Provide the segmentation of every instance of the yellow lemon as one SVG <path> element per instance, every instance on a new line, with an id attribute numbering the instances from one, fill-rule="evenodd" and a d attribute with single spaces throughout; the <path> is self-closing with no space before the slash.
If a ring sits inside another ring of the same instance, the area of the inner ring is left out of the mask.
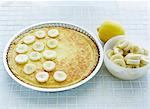
<path id="1" fill-rule="evenodd" d="M 106 42 L 111 38 L 118 35 L 124 35 L 125 33 L 125 32 L 123 28 L 119 23 L 112 21 L 106 21 L 104 22 L 103 22 L 101 26 L 97 29 L 99 37 L 101 40 L 102 41 L 105 43 Z"/>

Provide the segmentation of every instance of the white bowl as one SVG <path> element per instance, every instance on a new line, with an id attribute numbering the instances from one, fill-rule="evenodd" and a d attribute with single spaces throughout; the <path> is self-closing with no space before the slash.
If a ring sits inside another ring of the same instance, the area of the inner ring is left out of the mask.
<path id="1" fill-rule="evenodd" d="M 8 42 L 4 51 L 3 56 L 3 61 L 5 68 L 8 73 L 15 81 L 24 86 L 31 89 L 39 91 L 50 92 L 54 92 L 68 90 L 79 86 L 83 84 L 92 78 L 99 70 L 102 64 L 103 60 L 103 50 L 102 46 L 100 42 L 96 37 L 96 36 L 92 34 L 92 33 L 81 27 L 70 23 L 61 22 L 57 21 L 53 21 L 49 22 L 45 22 L 32 25 L 24 29 L 23 29 L 13 36 Z M 6 60 L 8 48 L 13 40 L 18 36 L 23 33 L 35 28 L 43 27 L 44 26 L 59 26 L 72 29 L 82 33 L 88 36 L 94 41 L 97 46 L 99 50 L 99 54 L 100 54 L 99 60 L 97 65 L 93 72 L 86 78 L 83 80 L 75 84 L 71 85 L 67 87 L 57 88 L 41 88 L 30 85 L 25 83 L 17 78 L 11 71 L 8 66 L 7 59 Z"/>
<path id="2" fill-rule="evenodd" d="M 104 62 L 106 67 L 111 74 L 118 78 L 125 80 L 132 80 L 137 79 L 145 75 L 148 71 L 150 67 L 150 65 L 149 64 L 143 67 L 139 68 L 133 68 L 135 69 L 131 68 L 124 68 L 115 64 L 110 60 L 106 54 L 107 50 L 112 49 L 116 42 L 121 39 L 125 39 L 129 40 L 127 36 L 118 36 L 113 38 L 112 37 L 109 41 L 108 40 L 104 46 Z"/>

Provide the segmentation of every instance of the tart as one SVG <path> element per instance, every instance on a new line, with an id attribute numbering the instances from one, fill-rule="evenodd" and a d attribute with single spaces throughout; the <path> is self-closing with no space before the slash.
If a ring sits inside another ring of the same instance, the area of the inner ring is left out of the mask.
<path id="1" fill-rule="evenodd" d="M 7 54 L 7 60 L 8 66 L 11 71 L 15 77 L 27 84 L 37 87 L 44 88 L 57 88 L 66 87 L 77 83 L 83 80 L 91 74 L 97 65 L 99 60 L 99 51 L 97 46 L 93 40 L 88 36 L 82 33 L 75 30 L 63 27 L 47 26 L 49 27 L 44 27 L 34 28 L 23 33 L 17 36 L 11 43 L 8 49 Z"/>

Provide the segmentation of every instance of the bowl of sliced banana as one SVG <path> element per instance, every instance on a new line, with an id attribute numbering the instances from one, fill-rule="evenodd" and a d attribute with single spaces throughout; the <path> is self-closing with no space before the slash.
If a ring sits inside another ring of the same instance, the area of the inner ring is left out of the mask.
<path id="1" fill-rule="evenodd" d="M 126 37 L 122 35 L 120 36 L 118 36 L 111 39 L 104 45 L 104 62 L 106 66 L 106 67 L 110 73 L 116 77 L 121 79 L 124 80 L 132 80 L 137 79 L 145 75 L 148 71 L 150 67 L 149 57 L 148 52 L 148 50 L 139 45 L 135 43 L 132 43 L 135 41 L 131 41 L 128 37 L 127 35 Z"/>

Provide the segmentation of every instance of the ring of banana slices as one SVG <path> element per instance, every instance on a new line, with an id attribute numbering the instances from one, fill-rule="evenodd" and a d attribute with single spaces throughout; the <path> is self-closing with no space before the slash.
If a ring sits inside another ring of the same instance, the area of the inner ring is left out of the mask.
<path id="1" fill-rule="evenodd" d="M 137 68 L 145 66 L 148 64 L 149 64 L 148 54 L 148 50 L 137 45 L 130 42 L 131 41 L 125 40 L 121 40 L 117 41 L 117 42 L 112 49 L 109 49 L 106 53 L 108 57 L 111 61 L 117 65 L 122 66 L 120 67 L 131 68 Z"/>
<path id="2" fill-rule="evenodd" d="M 36 73 L 35 77 L 38 82 L 42 83 L 48 81 L 49 78 L 51 78 L 49 75 L 50 72 L 54 70 L 57 65 L 56 64 L 54 60 L 55 59 L 57 58 L 57 54 L 54 48 L 56 48 L 57 47 L 59 42 L 57 41 L 59 40 L 53 38 L 60 36 L 59 35 L 59 31 L 56 29 L 50 29 L 47 33 L 43 30 L 37 30 L 34 34 L 30 35 L 26 35 L 23 39 L 23 44 L 18 44 L 15 49 L 17 56 L 15 57 L 15 61 L 18 65 L 22 65 L 24 66 L 22 70 L 26 75 L 31 75 L 32 73 Z M 66 80 L 67 76 L 67 74 L 63 71 L 55 71 L 55 72 L 52 78 L 53 78 L 58 82 L 62 82 Z M 42 57 L 46 59 L 46 61 L 42 63 L 43 71 L 36 71 L 37 67 L 37 66 L 32 63 L 28 63 L 29 60 L 31 62 L 40 61 Z M 47 40 L 46 44 L 41 41 L 40 40 L 44 38 L 45 38 L 46 33 L 52 39 Z M 48 50 L 44 50 L 45 46 L 46 46 L 50 49 Z M 30 47 L 27 45 L 31 45 L 32 43 L 32 48 L 28 48 Z M 30 49 L 33 49 L 33 51 L 28 50 Z"/>

